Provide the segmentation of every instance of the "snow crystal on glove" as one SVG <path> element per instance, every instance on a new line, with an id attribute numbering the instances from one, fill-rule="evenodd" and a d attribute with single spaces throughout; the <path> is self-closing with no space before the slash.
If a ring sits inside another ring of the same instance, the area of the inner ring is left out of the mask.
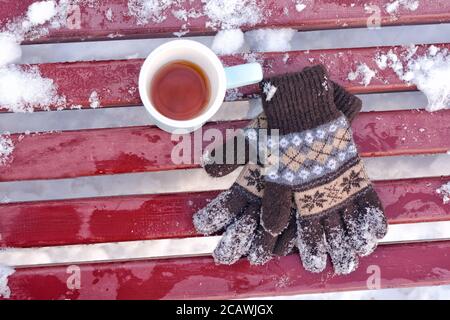
<path id="1" fill-rule="evenodd" d="M 284 256 L 286 256 L 292 252 L 297 243 L 297 238 L 295 237 L 291 239 L 286 246 L 284 251 L 278 252 L 277 251 L 277 255 Z"/>
<path id="2" fill-rule="evenodd" d="M 264 84 L 263 91 L 266 96 L 266 101 L 271 101 L 271 100 L 277 91 L 277 87 L 273 86 L 270 82 L 267 82 Z"/>
<path id="3" fill-rule="evenodd" d="M 347 227 L 349 231 L 350 240 L 349 240 L 352 247 L 361 256 L 369 256 L 377 247 L 378 243 L 378 239 L 386 233 L 387 227 L 386 221 L 384 217 L 383 211 L 378 208 L 372 207 L 364 208 L 367 212 L 363 213 L 361 212 L 357 218 L 353 220 L 347 221 Z"/>
<path id="4" fill-rule="evenodd" d="M 206 206 L 193 215 L 193 222 L 197 232 L 205 235 L 209 235 L 218 231 L 224 228 L 231 222 L 234 216 L 224 205 L 229 200 L 229 196 L 232 190 L 228 190 L 221 193 Z"/>
<path id="5" fill-rule="evenodd" d="M 325 244 L 326 240 L 323 234 L 323 241 L 314 244 L 314 248 L 305 236 L 306 231 L 305 228 L 298 225 L 298 232 L 297 245 L 302 262 L 304 267 L 307 271 L 317 273 L 321 272 L 325 269 L 327 262 L 327 257 Z"/>
<path id="6" fill-rule="evenodd" d="M 345 233 L 341 228 L 333 228 L 330 233 L 327 239 L 327 250 L 330 255 L 333 265 L 335 273 L 339 275 L 343 275 L 348 274 L 356 270 L 358 266 L 358 259 L 356 254 L 349 244 L 350 240 Z"/>
<path id="7" fill-rule="evenodd" d="M 262 265 L 266 263 L 272 259 L 273 257 L 271 253 L 264 247 L 262 243 L 258 242 L 256 242 L 251 246 L 248 255 L 248 259 L 251 265 Z"/>
<path id="8" fill-rule="evenodd" d="M 375 235 L 377 239 L 381 239 L 382 238 L 386 235 L 388 228 L 388 227 L 384 213 L 380 208 L 376 207 L 367 207 L 366 210 L 366 216 L 368 216 L 367 220 L 368 218 L 367 224 L 368 222 L 370 232 Z"/>
<path id="9" fill-rule="evenodd" d="M 230 226 L 227 229 L 213 253 L 213 256 L 216 263 L 221 264 L 233 264 L 243 256 L 246 255 L 251 245 L 254 238 L 257 225 L 257 221 L 251 216 L 246 215 L 237 220 Z"/>

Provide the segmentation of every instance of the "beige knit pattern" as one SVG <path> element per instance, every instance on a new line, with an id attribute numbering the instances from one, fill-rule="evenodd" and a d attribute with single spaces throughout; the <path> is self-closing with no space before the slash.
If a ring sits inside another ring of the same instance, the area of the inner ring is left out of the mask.
<path id="1" fill-rule="evenodd" d="M 316 214 L 335 208 L 370 185 L 370 183 L 361 160 L 359 160 L 355 165 L 346 170 L 339 176 L 335 179 L 329 182 L 307 190 L 295 192 L 294 197 L 300 216 L 308 216 Z"/>

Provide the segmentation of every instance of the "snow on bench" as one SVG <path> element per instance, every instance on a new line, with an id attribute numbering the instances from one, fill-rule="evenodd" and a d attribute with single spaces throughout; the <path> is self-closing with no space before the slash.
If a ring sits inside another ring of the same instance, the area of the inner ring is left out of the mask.
<path id="1" fill-rule="evenodd" d="M 390 25 L 441 23 L 450 22 L 450 3 L 446 0 L 421 0 L 419 7 L 410 7 L 401 5 L 393 6 L 394 0 L 353 1 L 305 0 L 228 0 L 230 7 L 221 7 L 219 0 L 209 0 L 210 6 L 203 6 L 202 0 L 186 1 L 178 5 L 173 1 L 164 1 L 162 5 L 157 3 L 148 9 L 144 9 L 142 0 L 105 0 L 97 2 L 73 0 L 74 5 L 66 9 L 68 23 L 61 28 L 48 30 L 48 35 L 34 39 L 28 39 L 28 43 L 56 42 L 106 39 L 174 36 L 174 34 L 201 35 L 213 34 L 217 28 L 224 24 L 228 27 L 241 27 L 245 30 L 267 27 L 277 28 L 288 27 L 300 30 L 313 30 L 356 27 L 376 27 L 378 23 L 385 26 Z M 25 14 L 33 0 L 3 0 L 0 15 L 0 24 Z M 241 11 L 245 11 L 242 20 L 230 19 L 236 2 L 241 3 Z"/>
<path id="2" fill-rule="evenodd" d="M 256 267 L 243 260 L 232 266 L 216 266 L 211 257 L 195 257 L 131 261 L 118 261 L 26 267 L 20 265 L 10 277 L 7 284 L 11 299 L 164 298 L 233 298 L 335 291 L 449 284 L 450 241 L 384 244 L 373 255 L 361 259 L 360 269 L 347 276 L 334 276 L 331 268 L 319 275 L 304 272 L 297 255 L 275 259 L 266 265 Z M 49 200 L 0 204 L 0 247 L 34 248 L 38 247 L 104 243 L 126 241 L 197 237 L 192 225 L 191 215 L 219 192 L 206 190 L 194 193 L 131 195 L 53 201 Z M 194 168 L 199 165 L 174 165 L 170 160 L 171 141 L 169 135 L 152 126 L 99 129 L 10 135 L 14 146 L 7 166 L 0 166 L 0 182 L 57 179 Z M 179 32 L 194 35 L 214 34 L 226 21 L 226 12 L 220 13 L 212 7 L 203 7 L 201 0 L 155 8 L 153 12 L 143 12 L 138 0 L 106 0 L 95 4 L 77 0 L 78 5 L 66 8 L 67 25 L 57 28 L 40 28 L 38 38 L 26 36 L 24 40 L 28 43 L 171 36 Z M 256 11 L 237 24 L 244 30 L 266 27 L 286 27 L 304 30 L 367 26 L 368 21 L 388 25 L 450 22 L 450 3 L 445 0 L 421 0 L 419 6 L 405 6 L 396 1 L 374 0 L 368 5 L 357 0 L 353 3 L 328 1 L 246 0 L 246 4 Z M 332 78 L 354 93 L 392 92 L 417 90 L 415 86 L 404 81 L 392 67 L 380 68 L 386 61 L 381 58 L 392 53 L 406 66 L 411 48 L 403 47 L 370 48 L 241 54 L 221 57 L 226 66 L 257 60 L 263 65 L 265 76 L 297 71 L 308 65 L 323 63 L 328 67 Z M 89 108 L 129 107 L 141 104 L 137 90 L 137 79 L 142 60 L 58 63 L 18 67 L 24 70 L 34 69 L 37 75 L 53 81 L 55 100 L 41 109 L 45 110 Z M 450 110 L 429 113 L 421 110 L 360 113 L 354 124 L 355 139 L 364 157 L 376 157 L 400 155 L 443 154 L 449 150 Z M 375 185 L 392 224 L 450 221 L 448 206 L 436 191 L 450 180 L 449 176 L 376 181 Z M 0 25 L 10 23 L 11 19 L 25 15 L 32 0 L 16 1 L 2 1 Z M 257 86 L 250 86 L 230 93 L 232 98 L 247 99 L 258 94 Z M 210 123 L 206 126 L 222 129 L 242 127 L 247 121 Z M 418 46 L 414 54 L 421 55 L 436 49 L 450 49 L 450 44 Z M 81 288 L 69 285 L 70 275 L 80 272 L 84 284 Z M 14 106 L 1 105 L 0 112 L 16 111 Z M 380 20 L 368 20 L 379 8 Z"/>
<path id="3" fill-rule="evenodd" d="M 344 86 L 352 93 L 390 92 L 416 90 L 416 87 L 400 79 L 392 68 L 380 69 L 377 64 L 377 59 L 380 55 L 392 51 L 405 66 L 409 62 L 407 58 L 410 48 L 401 46 L 393 47 L 295 51 L 288 54 L 278 52 L 270 53 L 242 54 L 222 57 L 223 64 L 229 66 L 256 61 L 262 64 L 265 77 L 291 72 L 300 71 L 306 66 L 322 63 L 328 68 L 332 79 Z M 90 108 L 92 103 L 92 94 L 96 92 L 101 107 L 133 106 L 141 104 L 137 88 L 139 71 L 143 60 L 133 60 L 84 62 L 42 64 L 38 66 L 43 78 L 53 80 L 58 95 L 66 101 L 67 109 L 76 108 Z M 349 81 L 349 76 L 357 70 L 360 65 L 365 65 L 376 73 L 366 86 L 364 82 L 364 77 L 357 75 L 355 79 Z M 238 91 L 233 93 L 233 97 L 242 99 L 259 93 L 257 86 L 247 86 Z M 450 50 L 450 44 L 419 45 L 415 54 L 420 55 L 425 53 L 432 47 Z M 0 112 L 7 112 L 9 108 L 5 106 L 0 106 Z M 49 109 L 58 109 L 56 105 L 49 105 Z"/>

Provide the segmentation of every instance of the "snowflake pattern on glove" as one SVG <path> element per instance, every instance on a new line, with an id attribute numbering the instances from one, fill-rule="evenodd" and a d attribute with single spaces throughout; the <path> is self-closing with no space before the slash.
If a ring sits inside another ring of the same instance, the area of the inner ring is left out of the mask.
<path id="1" fill-rule="evenodd" d="M 249 186 L 254 186 L 258 192 L 264 191 L 263 190 L 265 185 L 263 175 L 262 177 L 261 173 L 259 169 L 249 169 L 248 171 L 248 175 L 245 175 L 244 178 L 246 181 L 246 185 Z"/>

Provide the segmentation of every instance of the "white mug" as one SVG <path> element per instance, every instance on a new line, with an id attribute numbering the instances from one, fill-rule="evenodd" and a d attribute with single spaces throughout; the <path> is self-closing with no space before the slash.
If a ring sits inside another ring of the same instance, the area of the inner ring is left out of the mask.
<path id="1" fill-rule="evenodd" d="M 215 53 L 204 45 L 198 42 L 190 40 L 175 40 L 166 43 L 160 46 L 150 53 L 146 59 L 141 69 L 139 79 L 139 90 L 141 99 L 145 107 L 156 125 L 160 128 L 171 133 L 176 131 L 176 133 L 193 131 L 204 125 L 219 109 L 223 102 L 225 96 L 226 90 L 260 82 L 263 77 L 262 67 L 257 63 L 244 64 L 225 68 Z M 169 63 L 178 60 L 182 60 L 189 61 L 197 65 L 204 71 L 210 82 L 210 100 L 202 113 L 194 118 L 187 120 L 177 120 L 171 119 L 161 114 L 153 105 L 150 98 L 150 88 L 153 78 L 160 68 Z"/>

